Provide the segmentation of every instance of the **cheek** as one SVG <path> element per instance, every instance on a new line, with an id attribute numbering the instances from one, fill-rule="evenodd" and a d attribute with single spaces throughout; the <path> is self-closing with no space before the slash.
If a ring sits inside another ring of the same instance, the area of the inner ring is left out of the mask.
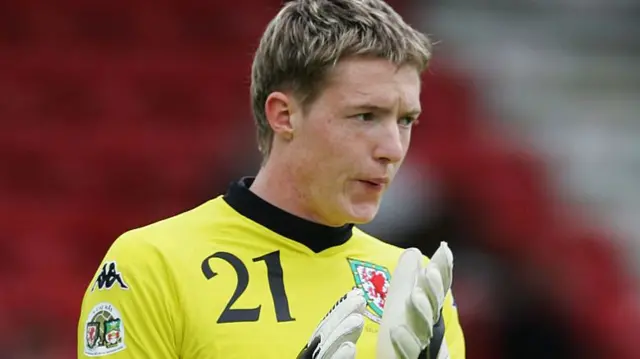
<path id="1" fill-rule="evenodd" d="M 320 180 L 324 183 L 322 187 L 329 189 L 334 193 L 337 186 L 341 186 L 345 179 L 352 175 L 352 171 L 356 168 L 357 160 L 357 152 L 352 142 L 343 135 L 334 133 L 321 139 L 322 143 L 314 143 L 317 158 L 308 164 L 313 167 L 313 171 Z"/>
<path id="2" fill-rule="evenodd" d="M 342 119 L 335 119 L 328 115 L 325 119 L 314 118 L 312 125 L 305 129 L 305 133 L 299 144 L 299 149 L 307 154 L 305 161 L 305 166 L 311 166 L 317 177 L 325 179 L 331 178 L 333 182 L 346 175 L 356 161 L 354 157 L 358 156 L 358 144 L 362 144 L 363 140 L 353 128 L 350 128 L 349 123 Z"/>
<path id="3" fill-rule="evenodd" d="M 318 148 L 318 152 L 322 155 L 323 154 L 327 157 L 331 157 L 333 160 L 344 155 L 345 149 L 349 147 L 349 143 L 354 139 L 349 138 L 349 131 L 344 125 L 337 120 L 328 120 L 321 125 L 316 127 L 311 135 L 314 142 L 314 146 Z"/>

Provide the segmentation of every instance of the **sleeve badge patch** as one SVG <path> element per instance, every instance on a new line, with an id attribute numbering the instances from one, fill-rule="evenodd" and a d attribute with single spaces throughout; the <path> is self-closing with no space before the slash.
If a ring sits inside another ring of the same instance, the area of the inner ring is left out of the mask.
<path id="1" fill-rule="evenodd" d="M 91 310 L 85 323 L 85 334 L 84 353 L 88 356 L 102 356 L 112 354 L 123 350 L 126 348 L 124 340 L 125 336 L 124 324 L 119 311 L 110 303 L 104 302 L 98 304 Z"/>

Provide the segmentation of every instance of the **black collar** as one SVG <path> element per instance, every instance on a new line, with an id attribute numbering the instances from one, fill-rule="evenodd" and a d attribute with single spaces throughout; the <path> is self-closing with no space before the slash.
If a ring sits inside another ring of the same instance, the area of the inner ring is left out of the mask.
<path id="1" fill-rule="evenodd" d="M 267 202 L 249 190 L 254 178 L 250 177 L 245 177 L 231 184 L 223 198 L 232 208 L 242 215 L 280 235 L 300 243 L 317 253 L 331 247 L 343 244 L 351 237 L 353 224 L 349 224 L 339 227 L 331 227 L 312 222 L 296 216 L 281 209 Z"/>

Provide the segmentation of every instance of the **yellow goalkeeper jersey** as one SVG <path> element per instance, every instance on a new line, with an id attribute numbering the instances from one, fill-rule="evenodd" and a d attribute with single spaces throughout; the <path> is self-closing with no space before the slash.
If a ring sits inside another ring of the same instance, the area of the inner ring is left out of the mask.
<path id="1" fill-rule="evenodd" d="M 377 240 L 351 225 L 336 228 L 313 223 L 287 213 L 264 201 L 249 190 L 252 178 L 245 178 L 231 185 L 227 193 L 177 216 L 125 233 L 113 243 L 84 295 L 78 327 L 78 358 L 106 357 L 117 359 L 173 359 L 296 358 L 323 317 L 337 300 L 355 286 L 361 288 L 367 301 L 367 317 L 364 331 L 357 344 L 357 359 L 375 358 L 376 338 L 391 274 L 402 249 Z M 451 294 L 446 299 L 441 322 L 435 328 L 431 357 L 461 359 L 465 357 L 464 339 Z"/>

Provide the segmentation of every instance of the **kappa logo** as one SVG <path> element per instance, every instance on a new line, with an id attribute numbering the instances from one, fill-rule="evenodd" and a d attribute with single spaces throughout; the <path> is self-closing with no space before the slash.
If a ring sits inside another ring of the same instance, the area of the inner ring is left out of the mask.
<path id="1" fill-rule="evenodd" d="M 124 324 L 118 310 L 110 303 L 104 302 L 98 304 L 91 310 L 85 323 L 85 346 L 84 353 L 88 356 L 100 356 L 112 354 L 124 350 L 126 347 L 124 341 L 125 335 Z"/>
<path id="2" fill-rule="evenodd" d="M 371 320 L 379 324 L 381 320 L 391 277 L 390 273 L 387 268 L 373 263 L 352 259 L 348 259 L 356 285 L 359 288 L 363 291 L 367 304 L 367 310 L 364 314 Z"/>
<path id="3" fill-rule="evenodd" d="M 123 289 L 129 289 L 123 278 L 121 273 L 117 271 L 117 266 L 115 261 L 111 261 L 104 264 L 100 273 L 90 291 L 94 291 L 96 287 L 100 290 L 107 289 L 111 289 L 116 283 Z"/>

